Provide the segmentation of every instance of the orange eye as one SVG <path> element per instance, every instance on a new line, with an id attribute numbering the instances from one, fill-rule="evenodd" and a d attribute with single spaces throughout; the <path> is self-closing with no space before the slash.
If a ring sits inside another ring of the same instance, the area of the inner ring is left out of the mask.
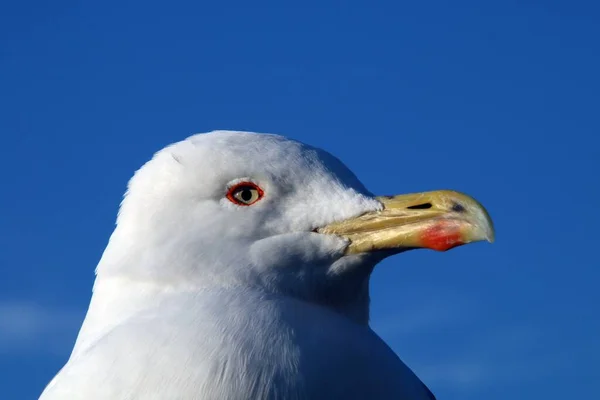
<path id="1" fill-rule="evenodd" d="M 257 185 L 251 182 L 241 182 L 231 187 L 226 195 L 227 199 L 236 204 L 242 206 L 248 206 L 252 205 L 261 199 L 264 195 L 263 190 Z"/>

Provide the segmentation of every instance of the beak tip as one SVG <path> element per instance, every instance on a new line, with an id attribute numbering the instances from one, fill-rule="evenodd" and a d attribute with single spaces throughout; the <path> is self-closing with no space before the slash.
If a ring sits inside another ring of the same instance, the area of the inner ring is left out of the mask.
<path id="1" fill-rule="evenodd" d="M 495 243 L 495 229 L 493 221 L 491 217 L 488 212 L 481 204 L 477 203 L 478 209 L 474 210 L 474 215 L 476 215 L 476 225 L 478 225 L 480 230 L 482 234 L 482 239 L 490 243 Z"/>
<path id="2" fill-rule="evenodd" d="M 482 239 L 492 244 L 493 243 L 495 242 L 495 232 L 493 227 L 490 223 L 490 225 L 488 225 L 484 228 L 484 232 L 482 236 L 483 237 Z"/>
<path id="3" fill-rule="evenodd" d="M 487 232 L 486 238 L 489 243 L 494 243 L 495 241 L 495 229 L 492 221 L 491 218 L 490 219 L 488 215 L 488 219 Z"/>

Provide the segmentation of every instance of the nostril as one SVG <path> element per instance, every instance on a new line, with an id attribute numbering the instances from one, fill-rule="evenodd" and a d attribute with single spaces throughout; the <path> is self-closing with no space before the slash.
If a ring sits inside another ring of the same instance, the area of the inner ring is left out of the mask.
<path id="1" fill-rule="evenodd" d="M 422 204 L 415 205 L 411 206 L 408 206 L 407 209 L 428 209 L 432 207 L 432 204 L 430 203 L 424 203 Z"/>
<path id="2" fill-rule="evenodd" d="M 460 213 L 464 212 L 465 210 L 464 206 L 458 203 L 454 203 L 451 209 L 452 211 Z"/>

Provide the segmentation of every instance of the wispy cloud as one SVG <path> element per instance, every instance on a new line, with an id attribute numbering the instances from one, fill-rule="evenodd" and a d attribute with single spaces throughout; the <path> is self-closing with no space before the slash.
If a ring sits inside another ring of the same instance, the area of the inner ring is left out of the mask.
<path id="1" fill-rule="evenodd" d="M 432 290 L 422 290 L 412 294 L 399 303 L 411 305 L 375 317 L 372 326 L 381 337 L 388 342 L 426 384 L 437 392 L 478 393 L 483 389 L 500 385 L 508 386 L 535 380 L 552 378 L 571 369 L 572 345 L 568 354 L 560 351 L 562 345 L 560 338 L 549 335 L 553 327 L 544 327 L 540 321 L 519 321 L 510 316 L 504 318 L 492 317 L 485 305 L 464 294 L 445 293 L 438 297 L 431 297 Z M 591 346 L 582 344 L 582 348 L 589 353 Z"/>
<path id="2" fill-rule="evenodd" d="M 435 364 L 412 367 L 420 373 L 419 374 L 427 384 L 436 387 L 442 387 L 444 386 L 463 389 L 475 389 L 488 381 L 491 372 L 486 368 L 487 366 L 479 360 L 471 361 L 441 361 Z"/>
<path id="3" fill-rule="evenodd" d="M 427 384 L 435 388 L 448 388 L 464 392 L 475 392 L 485 387 L 510 386 L 542 379 L 546 380 L 554 376 L 558 376 L 570 368 L 572 364 L 560 354 L 548 354 L 531 357 L 526 355 L 503 357 L 497 350 L 486 355 L 476 354 L 456 354 L 456 358 L 452 360 L 445 359 L 435 363 L 416 365 L 411 366 Z"/>
<path id="4" fill-rule="evenodd" d="M 408 291 L 404 291 L 399 297 L 394 299 L 394 303 L 402 305 L 395 307 L 393 313 L 388 313 L 381 316 L 375 316 L 371 322 L 372 328 L 383 338 L 390 339 L 412 335 L 419 335 L 426 331 L 434 331 L 440 328 L 457 325 L 472 320 L 478 313 L 477 303 L 460 294 L 442 290 L 438 288 L 434 290 L 429 288 L 413 288 Z M 425 298 L 423 293 L 429 293 Z"/>
<path id="5" fill-rule="evenodd" d="M 0 352 L 5 354 L 16 352 L 22 353 L 29 351 L 55 353 L 63 354 L 73 343 L 84 315 L 83 311 L 70 310 L 20 301 L 0 301 Z"/>

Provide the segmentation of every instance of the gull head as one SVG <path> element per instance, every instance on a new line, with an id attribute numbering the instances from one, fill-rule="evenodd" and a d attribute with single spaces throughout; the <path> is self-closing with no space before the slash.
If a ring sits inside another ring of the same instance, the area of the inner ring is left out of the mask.
<path id="1" fill-rule="evenodd" d="M 262 291 L 295 298 L 333 309 L 360 322 L 368 320 L 368 283 L 373 267 L 385 257 L 415 248 L 427 248 L 442 251 L 461 245 L 482 240 L 493 241 L 494 234 L 492 222 L 484 207 L 467 195 L 448 190 L 393 196 L 374 196 L 341 161 L 325 151 L 276 135 L 226 131 L 197 134 L 163 149 L 133 175 L 121 206 L 116 227 L 97 270 L 98 280 L 120 277 L 170 288 L 192 288 L 200 290 L 217 290 L 233 288 Z M 403 171 L 383 171 L 390 178 L 401 175 Z"/>

